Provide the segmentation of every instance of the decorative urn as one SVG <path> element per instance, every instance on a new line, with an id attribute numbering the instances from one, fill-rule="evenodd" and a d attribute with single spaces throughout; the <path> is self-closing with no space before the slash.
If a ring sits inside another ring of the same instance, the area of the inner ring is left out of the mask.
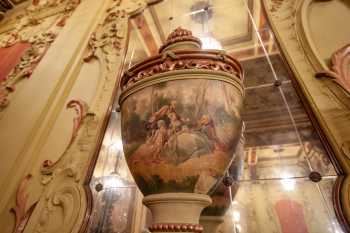
<path id="1" fill-rule="evenodd" d="M 123 76 L 121 82 L 121 93 L 119 101 L 121 107 L 122 137 L 124 151 L 129 168 L 139 188 L 144 195 L 143 203 L 151 210 L 153 218 L 153 225 L 148 229 L 152 232 L 202 232 L 203 228 L 199 223 L 200 212 L 212 202 L 208 195 L 219 185 L 234 157 L 234 152 L 240 139 L 242 123 L 241 114 L 244 93 L 242 68 L 239 62 L 221 50 L 201 50 L 201 42 L 189 31 L 179 27 L 169 35 L 166 42 L 159 50 L 159 54 L 137 64 L 130 68 Z"/>
<path id="2" fill-rule="evenodd" d="M 227 179 L 223 180 L 220 184 L 210 196 L 212 200 L 211 205 L 207 207 L 202 211 L 200 219 L 200 223 L 204 228 L 204 233 L 216 233 L 219 227 L 224 221 L 224 217 L 227 211 L 230 207 L 233 200 L 234 199 L 239 187 L 239 179 L 241 175 L 243 170 L 244 156 L 244 147 L 245 139 L 242 131 L 241 138 L 237 147 L 235 153 L 234 159 L 229 168 L 228 173 Z"/>

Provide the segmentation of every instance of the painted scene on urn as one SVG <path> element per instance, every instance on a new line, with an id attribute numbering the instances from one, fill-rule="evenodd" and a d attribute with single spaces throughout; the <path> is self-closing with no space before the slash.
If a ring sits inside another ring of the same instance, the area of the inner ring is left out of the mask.
<path id="1" fill-rule="evenodd" d="M 186 79 L 162 82 L 142 89 L 128 97 L 122 105 L 122 134 L 125 155 L 130 169 L 139 188 L 145 195 L 169 192 L 210 193 L 212 188 L 219 182 L 233 159 L 234 150 L 240 137 L 242 123 L 240 114 L 242 106 L 242 95 L 233 85 L 223 81 L 208 79 Z"/>

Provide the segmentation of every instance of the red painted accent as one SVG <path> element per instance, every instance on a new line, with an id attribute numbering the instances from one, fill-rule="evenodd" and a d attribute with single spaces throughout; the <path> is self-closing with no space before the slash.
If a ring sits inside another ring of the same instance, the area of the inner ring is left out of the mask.
<path id="1" fill-rule="evenodd" d="M 27 49 L 31 46 L 30 43 L 17 43 L 9 47 L 0 48 L 0 82 L 6 79 L 9 74 L 14 67 L 20 62 L 20 59 L 26 50 Z"/>
<path id="2" fill-rule="evenodd" d="M 303 206 L 297 202 L 289 199 L 281 199 L 283 200 L 280 200 L 275 204 L 275 208 L 278 216 L 281 227 L 283 233 L 308 233 L 307 226 L 305 222 L 304 212 L 303 210 Z"/>

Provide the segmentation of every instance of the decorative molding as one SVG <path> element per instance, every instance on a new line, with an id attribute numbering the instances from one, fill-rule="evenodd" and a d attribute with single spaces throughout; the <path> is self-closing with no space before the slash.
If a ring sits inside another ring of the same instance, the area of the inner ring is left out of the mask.
<path id="1" fill-rule="evenodd" d="M 41 207 L 41 213 L 39 217 L 39 221 L 35 228 L 34 232 L 38 233 L 57 232 L 57 230 L 60 232 L 71 232 L 75 225 L 78 219 L 80 211 L 82 207 L 82 199 L 81 190 L 77 183 L 80 179 L 77 179 L 78 174 L 77 172 L 77 168 L 69 167 L 55 174 L 55 178 L 51 185 L 45 193 L 45 198 L 42 199 Z M 60 221 L 63 225 L 53 227 L 55 221 Z M 55 215 L 56 210 L 65 213 L 59 216 Z"/>
<path id="2" fill-rule="evenodd" d="M 68 106 L 75 109 L 77 114 L 73 121 L 74 122 L 73 131 L 69 148 L 65 150 L 59 160 L 54 163 L 49 167 L 42 167 L 42 184 L 46 186 L 45 190 L 38 204 L 41 208 L 38 209 L 39 213 L 39 218 L 34 228 L 34 232 L 40 233 L 63 232 L 72 232 L 73 228 L 77 228 L 76 224 L 80 223 L 80 218 L 82 211 L 85 212 L 83 202 L 85 201 L 83 188 L 81 182 L 82 173 L 86 168 L 83 161 L 87 160 L 95 145 L 99 122 L 98 118 L 95 114 L 88 112 L 84 104 L 80 101 L 73 100 L 69 102 Z M 61 225 L 54 227 L 57 221 L 63 222 Z"/>
<path id="3" fill-rule="evenodd" d="M 106 17 L 103 22 L 97 30 L 91 35 L 89 43 L 89 50 L 88 54 L 84 59 L 85 62 L 89 62 L 93 58 L 98 58 L 97 51 L 99 48 L 106 57 L 106 63 L 111 63 L 107 56 L 113 54 L 113 52 L 117 52 L 114 55 L 120 56 L 121 42 L 125 35 L 125 28 L 117 24 L 123 23 L 121 19 L 126 19 L 127 15 L 126 11 L 123 9 L 117 9 L 120 5 L 122 1 L 117 1 L 114 6 L 107 10 L 108 13 Z"/>
<path id="4" fill-rule="evenodd" d="M 88 113 L 88 106 L 84 101 L 80 100 L 72 100 L 67 103 L 66 107 L 67 109 L 72 108 L 76 111 L 76 116 L 73 120 L 73 125 L 71 137 L 69 142 L 64 151 L 61 155 L 57 161 L 53 162 L 50 160 L 46 160 L 42 163 L 41 172 L 41 173 L 45 175 L 49 175 L 53 173 L 53 171 L 55 168 L 59 163 L 70 148 L 72 145 L 78 134 L 79 130 L 82 125 L 84 120 L 88 114 L 93 116 L 95 114 L 91 113 Z"/>
<path id="5" fill-rule="evenodd" d="M 311 4 L 318 0 L 299 0 L 300 3 L 296 7 L 294 16 L 295 18 L 295 27 L 296 35 L 300 45 L 305 52 L 305 54 L 313 68 L 317 72 L 324 70 L 327 66 L 320 56 L 312 38 L 312 34 L 309 27 L 309 11 Z"/>
<path id="6" fill-rule="evenodd" d="M 204 229 L 202 228 L 204 227 L 198 224 L 194 224 L 176 223 L 160 223 L 158 224 L 153 224 L 149 229 L 150 232 L 189 232 L 202 233 Z"/>
<path id="7" fill-rule="evenodd" d="M 23 13 L 16 15 L 15 22 L 15 27 L 4 33 L 0 34 L 0 47 L 8 47 L 18 42 L 27 42 L 34 39 L 37 35 L 43 33 L 51 31 L 57 34 L 60 28 L 64 25 L 61 21 L 68 18 L 79 4 L 81 0 L 48 0 L 44 1 L 42 0 L 37 4 L 31 3 L 28 7 L 23 10 Z M 48 11 L 56 11 L 57 16 L 52 24 L 44 26 L 41 26 L 42 22 L 44 22 L 46 18 L 50 17 L 51 15 L 41 18 L 37 16 L 41 14 Z"/>
<path id="8" fill-rule="evenodd" d="M 313 2 L 319 2 L 332 1 L 330 0 L 306 0 L 300 1 L 295 11 L 295 29 L 297 37 L 304 52 L 310 63 L 315 71 L 315 77 L 319 78 L 324 77 L 332 78 L 334 82 L 338 84 L 346 93 L 348 96 L 350 93 L 350 71 L 349 67 L 350 63 L 350 44 L 346 45 L 338 50 L 334 52 L 331 58 L 331 68 L 329 69 L 327 65 L 320 56 L 314 43 L 309 26 L 309 8 Z M 333 93 L 336 95 L 338 93 Z"/>
<path id="9" fill-rule="evenodd" d="M 326 77 L 330 78 L 342 88 L 347 94 L 349 98 L 350 96 L 350 45 L 349 43 L 332 54 L 331 61 L 331 66 L 330 70 L 323 71 L 316 74 L 316 77 Z"/>
<path id="10" fill-rule="evenodd" d="M 26 50 L 20 61 L 3 82 L 0 82 L 0 113 L 6 108 L 10 101 L 10 95 L 15 91 L 15 87 L 20 81 L 30 77 L 37 64 L 38 64 L 50 46 L 69 17 L 80 2 L 80 0 L 66 0 L 59 2 L 56 0 L 51 0 L 49 1 L 45 1 L 41 5 L 41 1 L 33 2 L 25 11 L 25 13 L 18 22 L 14 30 L 0 35 L 0 47 L 9 47 L 17 43 L 22 42 L 30 43 L 31 47 Z M 55 22 L 54 25 L 46 26 L 41 26 L 41 21 L 35 17 L 40 12 L 50 9 L 64 6 L 64 9 Z"/>
<path id="11" fill-rule="evenodd" d="M 138 0 L 128 1 L 114 0 L 110 7 L 106 11 L 106 15 L 101 21 L 90 38 L 90 42 L 88 46 L 86 55 L 83 60 L 86 62 L 96 59 L 99 63 L 101 68 L 101 80 L 97 88 L 97 94 L 90 106 L 90 111 L 93 111 L 99 118 L 99 130 L 95 135 L 97 139 L 93 144 L 89 152 L 94 154 L 91 160 L 89 160 L 89 167 L 84 180 L 84 188 L 87 199 L 87 209 L 85 213 L 85 218 L 79 232 L 81 233 L 86 232 L 93 206 L 92 203 L 93 202 L 89 184 L 92 177 L 95 164 L 97 160 L 106 128 L 109 121 L 113 103 L 116 98 L 119 86 L 124 59 L 127 51 L 128 37 L 128 22 L 129 18 L 141 13 L 148 5 L 155 4 L 163 0 Z"/>
<path id="12" fill-rule="evenodd" d="M 194 69 L 201 69 L 217 71 L 223 71 L 239 77 L 239 79 L 243 80 L 243 71 L 240 63 L 230 56 L 214 50 L 203 50 L 199 51 L 193 50 L 184 50 L 180 51 L 167 51 L 166 53 L 155 56 L 145 61 L 134 66 L 125 73 L 121 82 L 122 91 L 130 87 L 142 80 L 153 75 L 175 70 Z"/>
<path id="13" fill-rule="evenodd" d="M 28 204 L 28 195 L 27 191 L 28 183 L 32 176 L 31 174 L 27 174 L 20 183 L 16 194 L 16 206 L 10 210 L 15 214 L 15 225 L 13 230 L 12 233 L 21 233 L 23 232 L 28 221 L 37 204 L 37 202 L 33 202 L 27 210 L 26 208 Z"/>
<path id="14" fill-rule="evenodd" d="M 100 73 L 95 96 L 89 104 L 89 112 L 85 105 L 80 101 L 69 102 L 68 106 L 73 108 L 76 112 L 73 122 L 72 134 L 69 142 L 64 151 L 56 162 L 45 161 L 40 168 L 41 174 L 41 183 L 43 186 L 43 190 L 35 212 L 35 216 L 40 216 L 30 221 L 31 232 L 44 233 L 63 232 L 61 233 L 76 232 L 81 222 L 82 224 L 80 231 L 83 232 L 87 225 L 91 209 L 91 198 L 89 188 L 89 180 L 97 157 L 100 144 L 109 117 L 110 107 L 115 97 L 120 77 L 116 75 L 116 71 L 121 70 L 126 49 L 128 28 L 128 18 L 133 15 L 141 12 L 147 5 L 146 1 L 137 0 L 130 1 L 112 0 L 111 7 L 108 8 L 102 21 L 97 27 L 91 36 L 87 49 L 86 56 L 81 58 L 87 63 L 93 59 L 97 60 L 100 66 Z M 83 180 L 80 178 L 86 176 L 86 172 L 89 175 Z"/>
<path id="15" fill-rule="evenodd" d="M 89 182 L 93 168 L 109 117 L 112 102 L 115 98 L 120 77 L 115 72 L 121 70 L 126 51 L 128 27 L 128 18 L 140 12 L 146 7 L 148 2 L 141 0 L 124 1 L 118 0 L 111 0 L 111 7 L 106 10 L 106 16 L 97 27 L 91 37 L 87 49 L 87 56 L 79 58 L 87 62 L 96 59 L 99 63 L 101 71 L 94 98 L 89 103 L 89 110 L 84 102 L 79 100 L 70 101 L 66 108 L 73 108 L 76 112 L 73 122 L 73 127 L 69 142 L 57 161 L 53 162 L 48 160 L 40 166 L 42 190 L 35 212 L 27 227 L 28 232 L 45 233 L 61 232 L 66 233 L 77 232 L 79 225 L 83 223 L 80 230 L 82 233 L 86 228 L 91 210 L 91 196 L 89 196 Z M 86 177 L 82 181 L 81 177 Z"/>
<path id="16" fill-rule="evenodd" d="M 33 71 L 36 66 L 40 61 L 51 44 L 54 40 L 57 35 L 51 32 L 47 33 L 43 33 L 35 36 L 28 41 L 31 43 L 31 47 L 26 50 L 22 57 L 20 61 L 10 73 L 5 81 L 0 83 L 0 111 L 6 107 L 9 103 L 9 95 L 15 91 L 15 87 L 19 82 L 25 78 L 30 78 Z"/>

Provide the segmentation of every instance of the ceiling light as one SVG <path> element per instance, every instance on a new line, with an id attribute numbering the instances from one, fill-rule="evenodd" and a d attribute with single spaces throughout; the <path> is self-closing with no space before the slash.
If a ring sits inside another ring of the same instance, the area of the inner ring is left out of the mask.
<path id="1" fill-rule="evenodd" d="M 202 49 L 212 49 L 221 50 L 222 48 L 222 46 L 220 42 L 214 38 L 212 37 L 208 37 L 208 36 L 206 37 L 200 37 L 200 39 L 202 43 Z"/>

